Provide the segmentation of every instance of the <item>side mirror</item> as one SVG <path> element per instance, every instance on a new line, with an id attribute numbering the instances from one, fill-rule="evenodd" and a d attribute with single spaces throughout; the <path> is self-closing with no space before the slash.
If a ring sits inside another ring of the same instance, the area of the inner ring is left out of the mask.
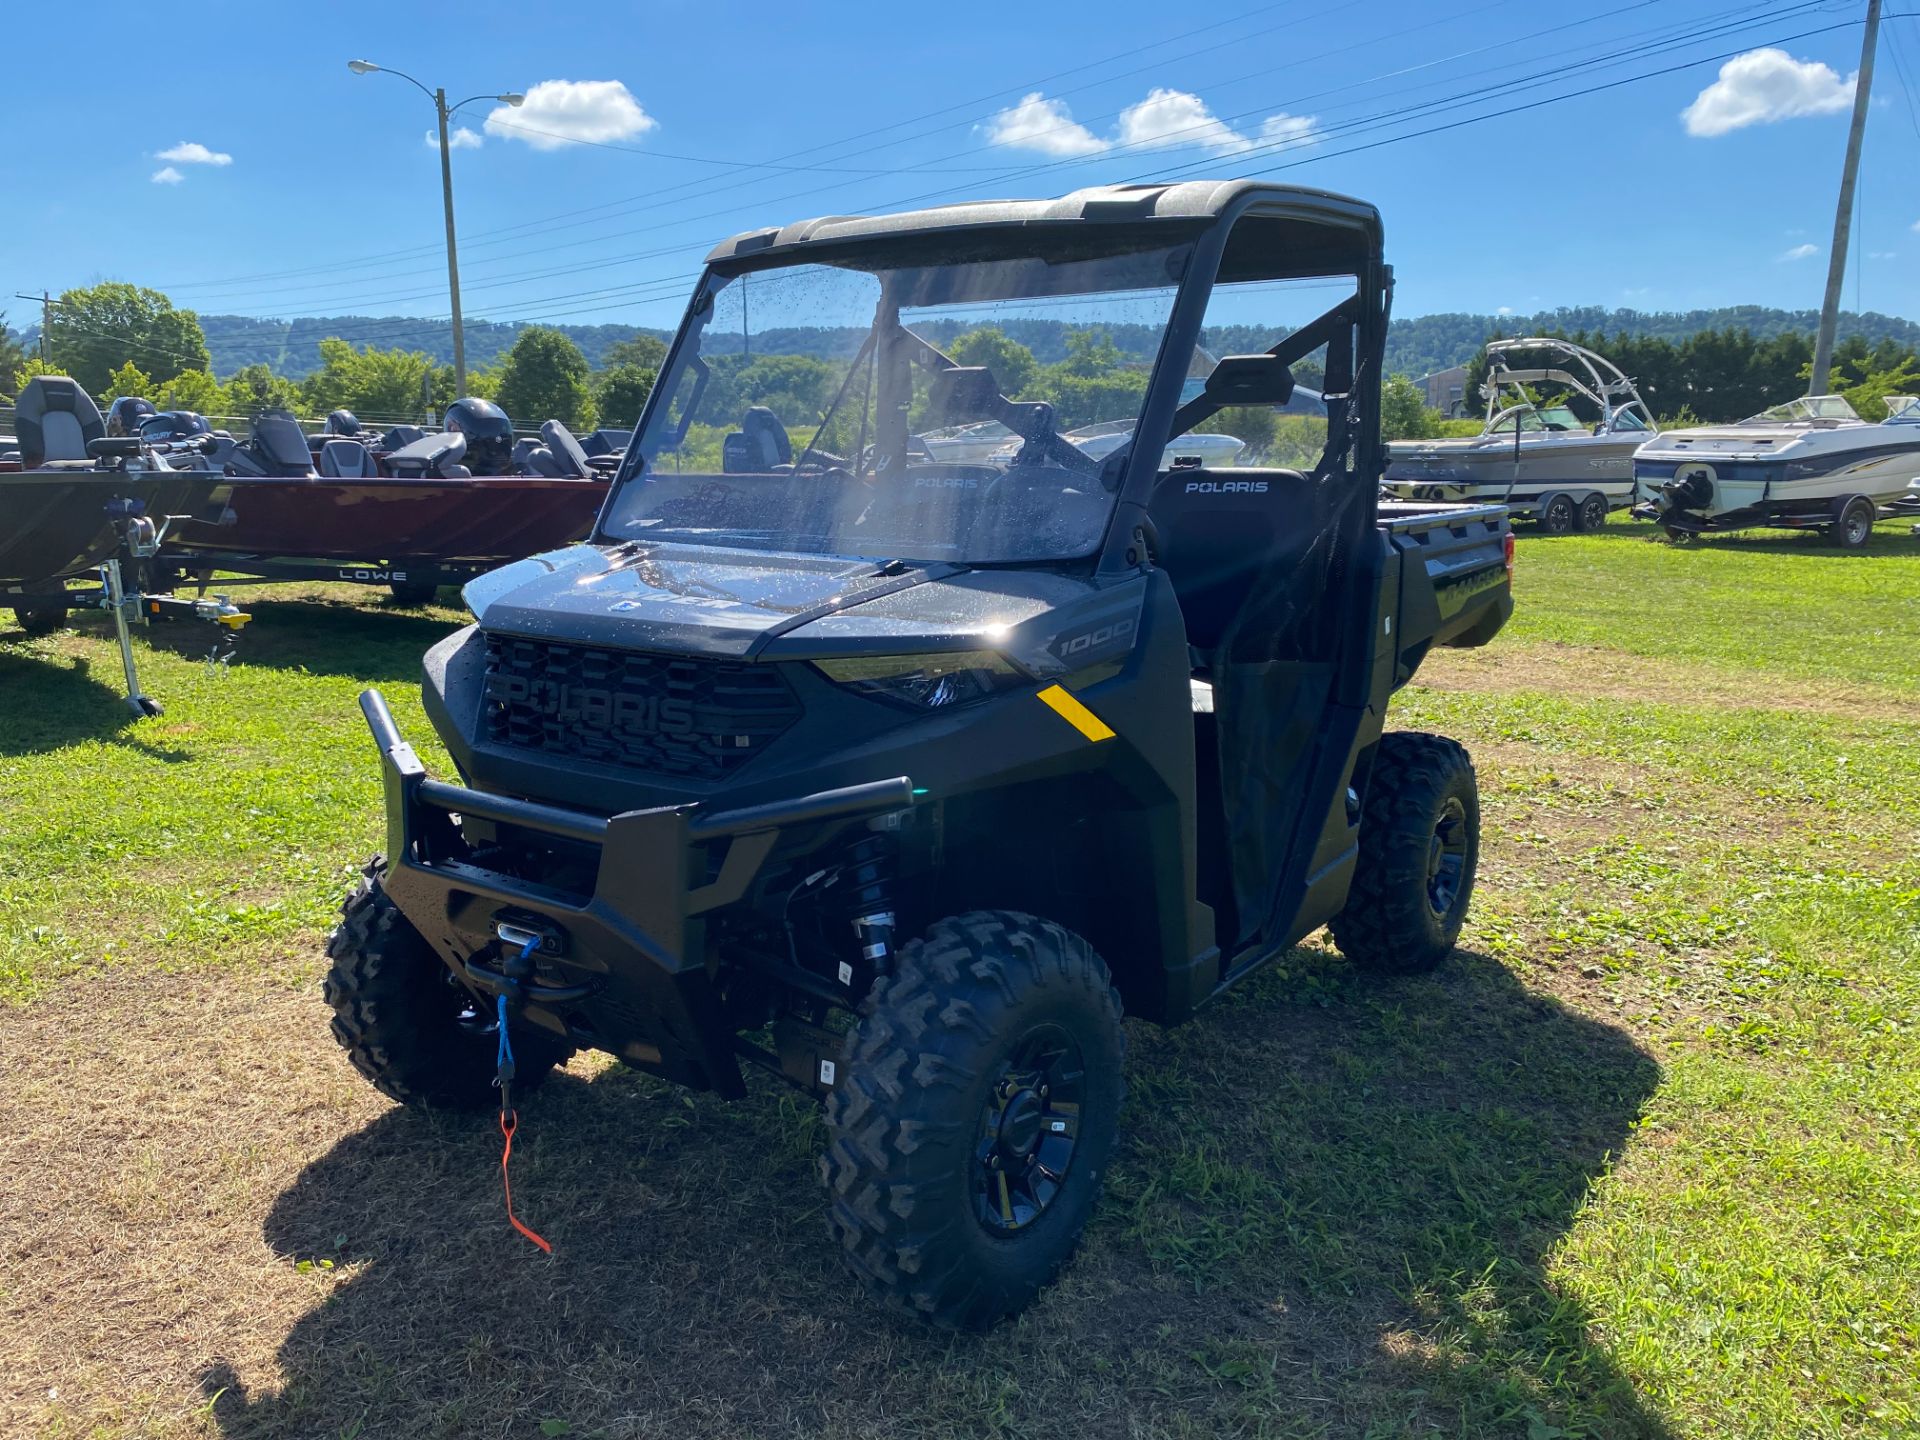
<path id="1" fill-rule="evenodd" d="M 1218 408 L 1233 406 L 1277 406 L 1286 404 L 1294 393 L 1294 379 L 1288 366 L 1275 355 L 1258 354 L 1247 356 L 1232 356 L 1221 358 L 1206 379 L 1203 392 L 1207 400 Z"/>

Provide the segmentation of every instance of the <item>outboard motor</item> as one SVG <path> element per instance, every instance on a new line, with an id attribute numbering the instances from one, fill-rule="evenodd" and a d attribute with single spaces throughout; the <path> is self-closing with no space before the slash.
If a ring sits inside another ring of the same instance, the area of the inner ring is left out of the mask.
<path id="1" fill-rule="evenodd" d="M 196 412 L 181 410 L 154 413 L 138 423 L 138 434 L 147 441 L 160 444 L 188 440 L 213 434 L 212 427 L 205 417 Z"/>
<path id="2" fill-rule="evenodd" d="M 474 475 L 497 476 L 511 473 L 515 440 L 511 419 L 499 406 L 483 399 L 470 397 L 457 400 L 446 412 L 442 427 L 445 432 L 461 434 L 465 439 L 464 463 Z"/>
<path id="3" fill-rule="evenodd" d="M 327 437 L 358 438 L 361 433 L 361 424 L 351 411 L 344 408 L 338 408 L 329 413 L 322 425 L 322 434 Z"/>
<path id="4" fill-rule="evenodd" d="M 1712 502 L 1714 490 L 1711 472 L 1707 466 L 1681 466 L 1673 479 L 1660 487 L 1671 509 L 1696 510 L 1705 508 Z"/>
<path id="5" fill-rule="evenodd" d="M 111 403 L 106 418 L 106 436 L 111 437 L 127 437 L 140 435 L 143 422 L 157 413 L 154 404 L 142 397 L 120 396 Z"/>

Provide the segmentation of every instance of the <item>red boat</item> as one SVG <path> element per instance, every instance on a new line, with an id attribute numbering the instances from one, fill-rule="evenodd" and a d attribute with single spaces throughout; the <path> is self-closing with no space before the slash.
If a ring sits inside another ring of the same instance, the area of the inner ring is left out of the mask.
<path id="1" fill-rule="evenodd" d="M 388 585 L 399 599 L 422 603 L 442 584 L 458 583 L 502 564 L 569 543 L 587 534 L 607 493 L 609 479 L 580 457 L 577 475 L 470 475 L 460 464 L 460 436 L 429 436 L 382 459 L 389 473 L 323 474 L 254 477 L 233 472 L 227 512 L 218 522 L 176 526 L 162 552 L 165 565 L 184 572 L 226 571 L 265 579 L 324 579 Z"/>

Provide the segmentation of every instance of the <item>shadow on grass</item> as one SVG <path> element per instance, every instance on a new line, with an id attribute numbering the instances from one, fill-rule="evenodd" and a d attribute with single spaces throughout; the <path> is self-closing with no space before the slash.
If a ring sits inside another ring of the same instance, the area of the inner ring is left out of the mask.
<path id="1" fill-rule="evenodd" d="M 1825 556 L 1837 561 L 1854 561 L 1862 555 L 1880 559 L 1920 560 L 1920 537 L 1910 533 L 1911 520 L 1880 522 L 1863 552 L 1841 551 L 1819 532 L 1764 528 L 1708 533 L 1682 545 L 1670 540 L 1659 525 L 1646 522 L 1611 523 L 1603 529 L 1576 536 L 1546 536 L 1525 526 L 1515 526 L 1516 537 L 1545 540 L 1586 539 L 1618 540 L 1657 544 L 1678 550 L 1724 550 L 1741 553 Z"/>
<path id="2" fill-rule="evenodd" d="M 364 605 L 318 599 L 273 598 L 244 590 L 235 591 L 235 600 L 253 616 L 241 638 L 238 661 L 248 666 L 299 670 L 318 675 L 350 676 L 372 682 L 419 681 L 423 653 L 465 621 L 399 605 L 389 600 Z"/>
<path id="3" fill-rule="evenodd" d="M 551 1434 L 1266 1435 L 1664 1436 L 1590 1331 L 1587 1314 L 1551 1278 L 1549 1258 L 1657 1083 L 1656 1066 L 1625 1034 L 1526 990 L 1489 959 L 1459 955 L 1437 977 L 1391 982 L 1361 978 L 1321 952 L 1302 951 L 1181 1031 L 1132 1026 L 1128 1139 L 1081 1257 L 1026 1316 L 983 1337 L 939 1335 L 878 1310 L 837 1266 L 813 1169 L 821 1125 L 813 1106 L 765 1086 L 731 1109 L 621 1072 L 559 1077 L 525 1106 L 514 1179 L 522 1214 L 556 1244 L 544 1258 L 505 1227 L 491 1120 L 389 1112 L 312 1164 L 274 1206 L 264 1232 L 276 1255 L 341 1276 L 280 1344 L 284 1388 L 249 1394 L 225 1366 L 202 1377 L 211 1414 L 225 1436 Z"/>
<path id="4" fill-rule="evenodd" d="M 118 659 L 114 663 L 109 684 L 95 678 L 88 660 L 68 657 L 0 654 L 0 694 L 8 702 L 0 707 L 0 756 L 20 756 L 51 751 L 93 740 L 118 745 L 166 763 L 182 763 L 196 758 L 191 752 L 142 739 L 139 727 L 147 723 L 133 716 L 126 703 Z"/>

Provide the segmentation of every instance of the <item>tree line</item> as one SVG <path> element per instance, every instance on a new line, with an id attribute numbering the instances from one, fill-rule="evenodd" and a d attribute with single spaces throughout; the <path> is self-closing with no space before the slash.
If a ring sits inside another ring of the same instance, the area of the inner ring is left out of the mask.
<path id="1" fill-rule="evenodd" d="M 41 345 L 30 350 L 0 322 L 0 390 L 10 396 L 37 374 L 70 375 L 104 406 L 120 396 L 142 396 L 163 410 L 190 410 L 212 417 L 243 420 L 264 409 L 284 408 L 312 418 L 341 407 L 376 425 L 432 420 L 456 399 L 453 368 L 424 351 L 353 344 L 342 337 L 324 337 L 317 342 L 320 365 L 299 379 L 288 378 L 266 363 L 248 364 L 221 380 L 215 375 L 206 338 L 195 311 L 176 307 L 162 292 L 115 281 L 67 291 L 51 306 Z M 664 341 L 634 329 L 602 348 L 602 365 L 593 368 L 572 338 L 551 327 L 518 327 L 511 346 L 493 362 L 468 368 L 466 394 L 493 400 L 526 425 L 554 417 L 576 431 L 633 425 L 665 354 Z"/>
<path id="2" fill-rule="evenodd" d="M 1663 424 L 1722 423 L 1744 419 L 1805 391 L 1810 377 L 1814 343 L 1809 335 L 1793 332 L 1762 338 L 1742 329 L 1705 330 L 1676 341 L 1660 337 L 1543 331 L 1591 349 L 1608 358 L 1633 380 L 1642 398 Z M 1848 398 L 1865 419 L 1884 419 L 1886 395 L 1920 391 L 1920 348 L 1888 338 L 1873 344 L 1855 334 L 1836 347 L 1831 388 Z M 1465 394 L 1477 404 L 1488 366 L 1483 353 L 1469 367 Z"/>
<path id="3" fill-rule="evenodd" d="M 39 372 L 69 374 L 104 404 L 121 395 L 141 395 L 159 406 L 242 420 L 264 408 L 281 407 L 313 418 L 342 407 L 377 425 L 431 420 L 455 399 L 452 368 L 426 350 L 359 345 L 336 335 L 317 340 L 318 366 L 296 380 L 259 361 L 217 379 L 200 318 L 159 292 L 117 281 L 67 291 L 51 306 L 43 360 L 0 322 L 0 389 L 10 392 Z M 1805 390 L 1812 340 L 1797 330 L 1762 336 L 1746 328 L 1707 329 L 1678 338 L 1528 324 L 1520 332 L 1553 334 L 1600 351 L 1632 377 L 1655 415 L 1668 424 L 1741 419 Z M 1063 429 L 1133 416 L 1159 331 L 1147 326 L 1081 329 L 1045 320 L 969 328 L 948 320 L 929 327 L 929 337 L 961 363 L 991 367 L 1008 395 L 1051 402 Z M 665 357 L 665 343 L 654 333 L 633 329 L 601 346 L 596 366 L 571 336 L 557 327 L 523 326 L 498 358 L 469 368 L 467 393 L 496 401 L 525 426 L 555 417 L 575 431 L 633 425 Z M 751 355 L 737 337 L 711 336 L 709 413 L 736 414 L 763 404 L 797 429 L 821 421 L 857 347 L 849 329 L 798 329 L 756 335 Z M 1835 386 L 1869 419 L 1885 415 L 1885 395 L 1920 390 L 1920 326 L 1913 341 L 1852 335 L 1835 352 Z M 1318 417 L 1235 408 L 1208 423 L 1247 442 L 1251 456 L 1301 451 L 1311 440 L 1296 422 Z M 1389 439 L 1429 437 L 1447 428 L 1402 375 L 1385 385 L 1382 430 Z M 1271 335 L 1238 325 L 1207 332 L 1217 354 L 1264 347 Z M 1487 371 L 1484 356 L 1475 356 L 1465 393 L 1475 397 Z M 1310 365 L 1298 373 L 1302 385 L 1314 384 Z"/>

